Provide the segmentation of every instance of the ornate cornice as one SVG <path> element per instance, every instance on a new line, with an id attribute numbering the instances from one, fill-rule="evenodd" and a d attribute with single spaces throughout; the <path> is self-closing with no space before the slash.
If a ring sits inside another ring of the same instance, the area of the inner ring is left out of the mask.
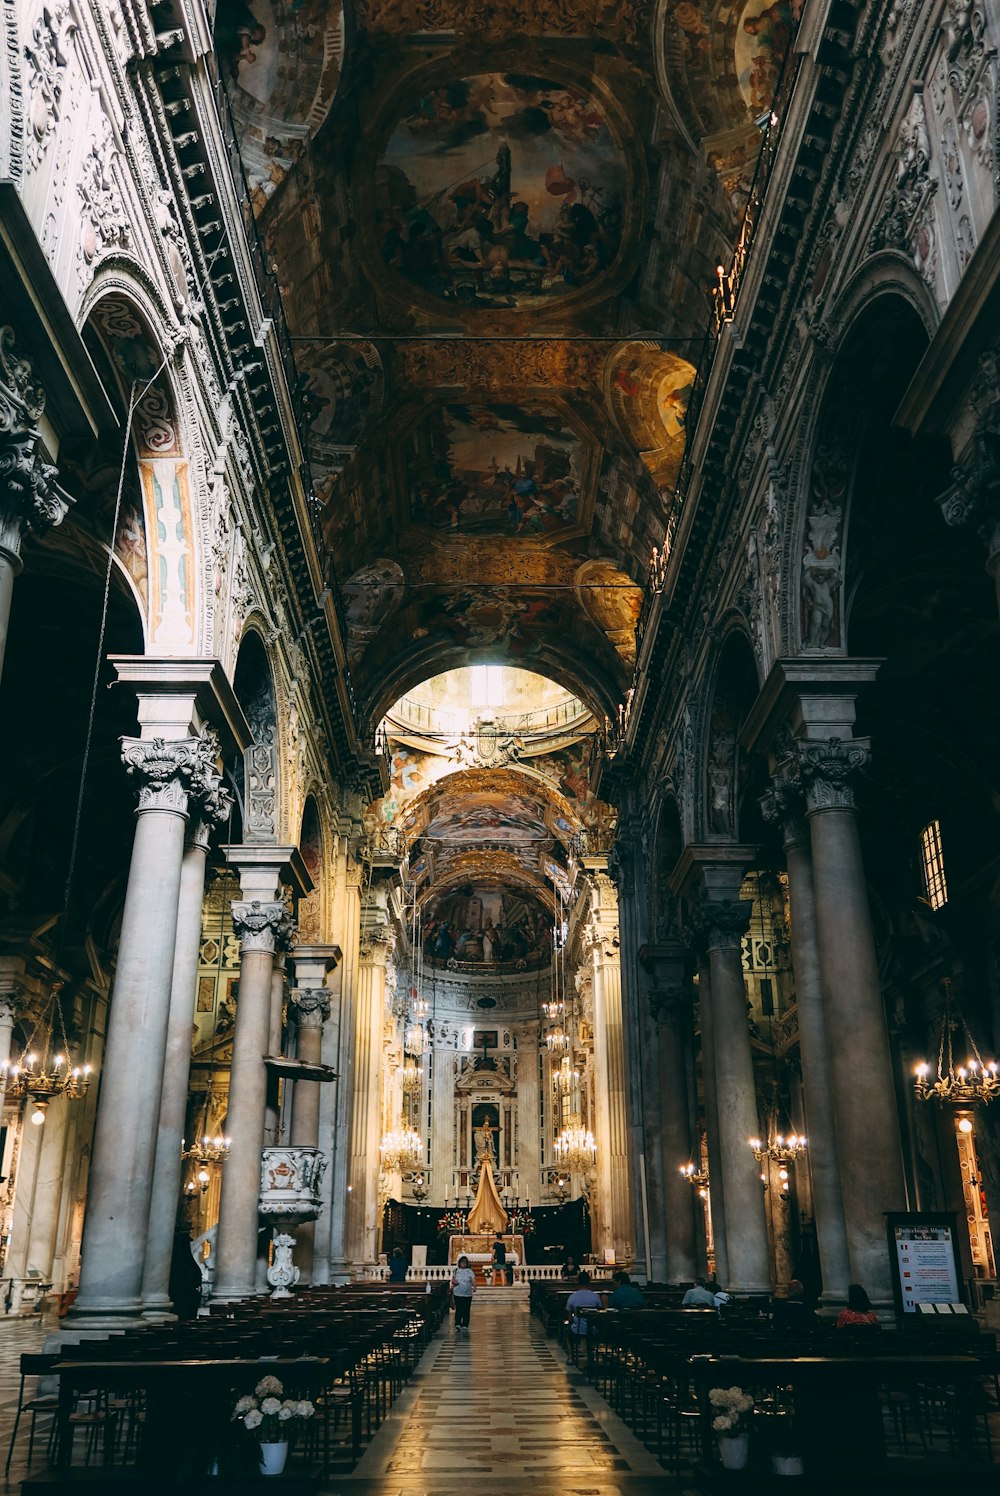
<path id="1" fill-rule="evenodd" d="M 245 901 L 233 901 L 231 905 L 234 930 L 241 943 L 241 955 L 256 952 L 274 953 L 292 922 L 285 904 L 280 902 L 266 902 L 258 900 Z"/>

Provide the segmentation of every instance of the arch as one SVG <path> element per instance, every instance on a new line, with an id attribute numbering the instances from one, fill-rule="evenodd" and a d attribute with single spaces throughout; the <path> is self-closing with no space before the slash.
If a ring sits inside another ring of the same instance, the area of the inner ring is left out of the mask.
<path id="1" fill-rule="evenodd" d="M 864 446 L 877 422 L 888 431 L 894 411 L 929 339 L 926 322 L 911 298 L 875 282 L 859 282 L 855 288 L 862 309 L 844 332 L 818 401 L 808 448 L 808 467 L 799 486 L 798 509 L 792 528 L 791 576 L 787 590 L 791 607 L 787 637 L 793 652 L 807 654 L 842 654 L 847 650 L 845 556 L 852 498 Z"/>
<path id="2" fill-rule="evenodd" d="M 277 703 L 272 665 L 261 632 L 251 623 L 245 629 L 239 645 L 233 681 L 234 690 L 251 728 L 254 740 L 244 753 L 241 769 L 233 764 L 231 771 L 242 821 L 242 837 L 247 841 L 269 842 L 277 839 L 280 822 L 280 796 Z"/>
<path id="3" fill-rule="evenodd" d="M 504 663 L 548 677 L 582 700 L 598 720 L 614 717 L 619 698 L 618 689 L 593 662 L 583 663 L 566 648 L 565 657 L 558 641 L 549 641 L 530 657 L 511 657 L 489 648 L 475 649 L 457 645 L 448 647 L 436 640 L 423 647 L 418 640 L 409 652 L 399 652 L 370 688 L 362 708 L 370 721 L 379 722 L 395 702 L 429 678 L 452 669 L 482 663 Z"/>
<path id="4" fill-rule="evenodd" d="M 606 364 L 603 383 L 605 401 L 618 430 L 631 449 L 641 460 L 659 487 L 672 487 L 676 481 L 684 451 L 686 409 L 697 371 L 687 360 L 663 351 L 656 341 L 633 339 L 613 349 Z"/>
<path id="5" fill-rule="evenodd" d="M 135 387 L 140 391 L 132 420 L 131 443 L 137 475 L 136 487 L 125 490 L 113 546 L 117 568 L 142 607 L 147 650 L 174 655 L 197 653 L 203 628 L 199 517 L 179 402 L 163 349 L 152 328 L 169 316 L 152 295 L 116 279 L 100 282 L 89 302 L 81 332 L 124 419 Z M 89 455 L 81 451 L 68 457 L 82 482 Z"/>
<path id="6" fill-rule="evenodd" d="M 650 927 L 654 943 L 665 943 L 678 937 L 677 914 L 677 899 L 670 890 L 669 879 L 678 862 L 684 847 L 684 837 L 680 810 L 675 794 L 671 791 L 662 795 L 657 809 L 653 840 L 653 875 L 649 881 L 650 901 Z"/>
<path id="7" fill-rule="evenodd" d="M 323 822 L 315 792 L 311 789 L 305 796 L 298 838 L 298 847 L 313 884 L 311 892 L 299 900 L 297 913 L 298 939 L 303 944 L 318 944 L 323 942 L 326 926 L 324 918 L 325 892 L 325 868 L 328 862 L 328 852 Z"/>

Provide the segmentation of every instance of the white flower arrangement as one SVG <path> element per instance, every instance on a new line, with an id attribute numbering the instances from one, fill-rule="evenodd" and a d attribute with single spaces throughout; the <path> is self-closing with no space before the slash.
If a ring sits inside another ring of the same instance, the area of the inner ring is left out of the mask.
<path id="1" fill-rule="evenodd" d="M 235 1404 L 233 1418 L 241 1421 L 249 1432 L 256 1433 L 261 1443 L 275 1443 L 288 1439 L 288 1425 L 292 1420 L 305 1420 L 315 1415 L 315 1405 L 307 1399 L 285 1399 L 283 1385 L 278 1378 L 268 1375 L 259 1381 L 253 1394 L 242 1395 Z"/>
<path id="2" fill-rule="evenodd" d="M 745 1429 L 745 1415 L 752 1410 L 754 1403 L 753 1397 L 738 1386 L 727 1388 L 712 1388 L 709 1393 L 710 1404 L 719 1411 L 713 1420 L 712 1427 L 720 1435 L 737 1435 Z"/>

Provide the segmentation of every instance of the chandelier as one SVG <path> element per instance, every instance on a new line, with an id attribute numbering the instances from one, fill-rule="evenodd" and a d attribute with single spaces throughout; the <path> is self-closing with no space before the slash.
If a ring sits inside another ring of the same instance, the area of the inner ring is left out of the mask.
<path id="1" fill-rule="evenodd" d="M 407 1026 L 404 1038 L 404 1050 L 408 1055 L 419 1056 L 425 1052 L 425 1034 L 422 1025 L 418 1023 L 412 1023 Z"/>
<path id="2" fill-rule="evenodd" d="M 562 1018 L 565 1010 L 565 1005 L 562 1000 L 554 999 L 545 1001 L 542 1005 L 542 1010 L 547 1020 L 553 1022 Z"/>
<path id="3" fill-rule="evenodd" d="M 399 1071 L 400 1083 L 402 1092 L 407 1095 L 417 1094 L 421 1090 L 423 1078 L 423 1068 L 408 1056 Z"/>
<path id="4" fill-rule="evenodd" d="M 421 996 L 414 995 L 412 1003 L 412 1011 L 414 1019 L 419 1023 L 423 1023 L 429 1015 L 430 1009 L 430 1005 L 427 999 Z M 416 989 L 412 989 L 415 993 Z"/>
<path id="5" fill-rule="evenodd" d="M 554 1141 L 553 1150 L 560 1166 L 572 1173 L 582 1174 L 587 1172 L 595 1162 L 597 1150 L 596 1142 L 591 1131 L 584 1128 L 579 1117 L 570 1118 L 570 1123 Z"/>
<path id="6" fill-rule="evenodd" d="M 69 1048 L 59 996 L 60 986 L 55 986 L 18 1062 L 5 1061 L 0 1068 L 0 1076 L 6 1096 L 14 1098 L 26 1097 L 35 1104 L 29 1118 L 34 1125 L 44 1124 L 48 1104 L 53 1098 L 81 1099 L 87 1095 L 93 1073 L 89 1064 L 82 1067 L 70 1065 Z"/>
<path id="7" fill-rule="evenodd" d="M 696 1166 L 692 1161 L 680 1167 L 679 1172 L 692 1186 L 702 1189 L 708 1187 L 709 1176 L 706 1168 Z"/>
<path id="8" fill-rule="evenodd" d="M 786 1136 L 769 1130 L 768 1139 L 750 1138 L 749 1144 L 758 1163 L 769 1160 L 782 1165 L 793 1163 L 802 1156 L 807 1146 L 807 1140 L 805 1136 L 793 1133 Z"/>
<path id="9" fill-rule="evenodd" d="M 384 1135 L 379 1145 L 383 1170 L 388 1173 L 403 1173 L 413 1171 L 420 1166 L 422 1151 L 422 1141 L 418 1133 L 412 1128 L 397 1130 L 392 1130 Z"/>
<path id="10" fill-rule="evenodd" d="M 567 1049 L 569 1045 L 569 1036 L 562 1030 L 557 1028 L 551 1031 L 546 1035 L 545 1042 L 550 1052 L 554 1052 Z"/>
<path id="11" fill-rule="evenodd" d="M 967 1106 L 979 1103 L 987 1104 L 1000 1096 L 1000 1078 L 996 1061 L 984 1062 L 970 1031 L 951 995 L 951 982 L 945 978 L 937 1061 L 936 1079 L 930 1079 L 930 1066 L 922 1061 L 916 1068 L 915 1090 L 918 1100 L 935 1100 L 959 1106 Z M 954 1058 L 954 1035 L 959 1026 L 964 1031 L 968 1058 L 964 1066 L 956 1066 Z"/>
<path id="12" fill-rule="evenodd" d="M 182 1159 L 189 1160 L 200 1165 L 222 1163 L 229 1155 L 232 1139 L 218 1135 L 211 1137 L 205 1135 L 190 1148 L 186 1148 L 182 1139 Z"/>
<path id="13" fill-rule="evenodd" d="M 562 1059 L 559 1069 L 554 1072 L 553 1081 L 557 1089 L 564 1091 L 569 1091 L 581 1080 L 581 1072 L 571 1067 L 571 1062 L 568 1055 Z"/>

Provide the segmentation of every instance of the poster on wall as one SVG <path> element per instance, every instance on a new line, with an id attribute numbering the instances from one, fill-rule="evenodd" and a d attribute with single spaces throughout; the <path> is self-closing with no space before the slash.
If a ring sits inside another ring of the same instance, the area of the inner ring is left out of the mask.
<path id="1" fill-rule="evenodd" d="M 957 1251 L 957 1220 L 953 1213 L 907 1213 L 887 1213 L 887 1229 L 897 1314 L 919 1313 L 924 1305 L 957 1304 L 962 1299 Z"/>

